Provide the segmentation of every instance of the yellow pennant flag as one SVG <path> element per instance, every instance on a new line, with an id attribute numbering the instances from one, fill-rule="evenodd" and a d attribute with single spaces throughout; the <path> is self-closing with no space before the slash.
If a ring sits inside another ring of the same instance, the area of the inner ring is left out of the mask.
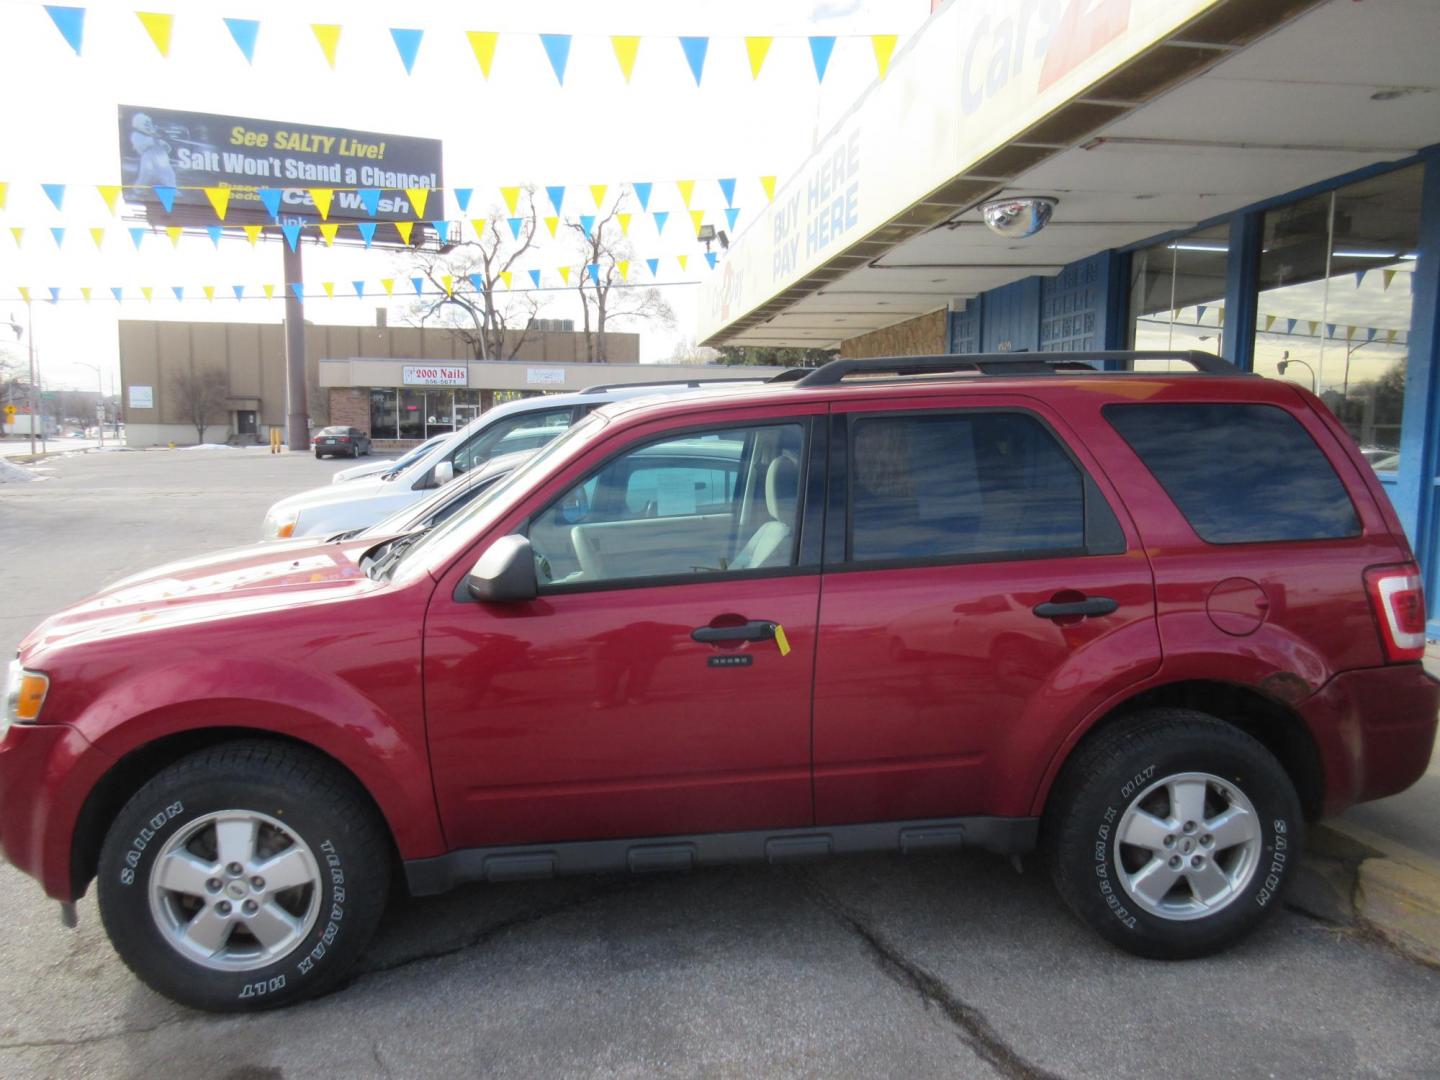
<path id="1" fill-rule="evenodd" d="M 1264 330 L 1268 332 L 1274 324 L 1276 316 L 1272 314 L 1265 316 Z"/>
<path id="2" fill-rule="evenodd" d="M 227 212 L 230 192 L 227 187 L 205 187 L 205 194 L 220 221 L 224 222 Z"/>
<path id="3" fill-rule="evenodd" d="M 570 267 L 566 266 L 562 266 L 557 268 L 565 284 L 568 285 L 570 271 Z"/>
<path id="4" fill-rule="evenodd" d="M 122 189 L 120 185 L 97 185 L 97 190 L 112 215 L 117 212 L 117 202 Z M 3 198 L 0 198 L 0 206 L 3 206 Z"/>
<path id="5" fill-rule="evenodd" d="M 629 83 L 640 45 L 640 37 L 627 35 L 612 35 L 611 40 L 616 58 L 626 82 Z"/>
<path id="6" fill-rule="evenodd" d="M 500 187 L 501 193 L 509 212 L 513 217 L 517 212 L 518 198 L 521 190 L 518 186 Z"/>
<path id="7" fill-rule="evenodd" d="M 429 192 L 429 188 L 406 188 L 406 194 L 414 206 L 417 218 L 423 218 L 428 198 Z"/>
<path id="8" fill-rule="evenodd" d="M 311 24 L 311 28 L 329 66 L 334 70 L 336 66 L 336 60 L 339 41 L 342 29 L 341 25 L 331 24 Z"/>
<path id="9" fill-rule="evenodd" d="M 687 269 L 688 259 L 688 255 L 678 255 L 676 258 L 681 270 L 683 271 Z"/>
<path id="10" fill-rule="evenodd" d="M 693 180 L 677 180 L 675 182 L 683 203 L 687 209 L 690 207 L 695 181 Z"/>
<path id="11" fill-rule="evenodd" d="M 597 210 L 601 209 L 605 199 L 608 189 L 608 185 L 604 184 L 591 184 L 590 191 L 594 199 Z"/>
<path id="12" fill-rule="evenodd" d="M 446 274 L 441 276 L 441 283 L 448 297 L 453 295 L 453 275 Z"/>
<path id="13" fill-rule="evenodd" d="M 86 303 L 90 302 L 92 289 L 89 287 L 81 287 L 80 289 L 83 299 Z"/>
<path id="14" fill-rule="evenodd" d="M 1318 329 L 1320 324 L 1318 320 L 1307 320 L 1309 331 L 1309 336 L 1318 336 Z"/>
<path id="15" fill-rule="evenodd" d="M 20 286 L 18 289 L 24 302 L 29 303 L 31 298 L 30 295 L 30 291 L 28 287 Z"/>
<path id="16" fill-rule="evenodd" d="M 630 264 L 628 260 L 618 260 L 616 265 L 622 279 L 623 280 L 628 281 L 628 272 Z"/>
<path id="17" fill-rule="evenodd" d="M 181 227 L 177 226 L 170 226 L 165 229 L 166 234 L 172 240 L 172 246 L 177 247 L 183 231 Z"/>
<path id="18" fill-rule="evenodd" d="M 135 14 L 162 57 L 168 58 L 174 17 L 173 14 L 136 11 Z"/>
<path id="19" fill-rule="evenodd" d="M 263 226 L 259 225 L 246 225 L 242 227 L 249 242 L 252 247 L 256 246 L 262 230 Z"/>
<path id="20" fill-rule="evenodd" d="M 215 293 L 215 285 L 203 285 L 202 290 L 207 300 L 213 301 Z"/>
<path id="21" fill-rule="evenodd" d="M 323 289 L 328 298 L 334 298 L 334 291 L 335 287 L 333 282 L 329 281 L 322 282 Z"/>
<path id="22" fill-rule="evenodd" d="M 23 227 L 14 227 L 12 226 L 10 230 L 11 232 L 17 247 L 22 246 L 23 236 L 25 231 Z"/>
<path id="23" fill-rule="evenodd" d="M 773 41 L 773 36 L 748 36 L 744 39 L 753 79 L 757 79 Z"/>
<path id="24" fill-rule="evenodd" d="M 620 226 L 622 232 L 622 236 L 628 236 L 629 229 L 632 215 L 628 213 L 616 214 L 616 219 Z"/>
<path id="25" fill-rule="evenodd" d="M 276 286 L 271 283 L 263 284 L 263 290 L 267 299 L 273 299 Z"/>
<path id="26" fill-rule="evenodd" d="M 557 229 L 560 219 L 555 216 L 548 216 L 544 218 L 544 222 L 552 238 L 556 236 Z"/>
<path id="27" fill-rule="evenodd" d="M 1397 271 L 1393 269 L 1382 270 L 1383 286 L 1384 291 L 1388 289 Z"/>
<path id="28" fill-rule="evenodd" d="M 478 241 L 483 239 L 484 233 L 488 219 L 482 218 L 470 219 L 470 223 Z"/>
<path id="29" fill-rule="evenodd" d="M 323 223 L 318 226 L 327 247 L 333 246 L 335 240 L 338 232 L 339 223 Z"/>
<path id="30" fill-rule="evenodd" d="M 394 283 L 394 279 L 392 278 L 381 279 L 382 286 L 387 295 L 393 295 Z"/>
<path id="31" fill-rule="evenodd" d="M 693 224 L 693 231 L 698 235 L 702 224 L 705 212 L 702 210 L 694 210 L 689 213 Z"/>
<path id="32" fill-rule="evenodd" d="M 102 248 L 105 232 L 104 227 L 96 227 L 89 230 L 97 249 Z"/>
<path id="33" fill-rule="evenodd" d="M 898 40 L 897 35 L 891 34 L 871 35 L 871 41 L 877 66 L 879 78 L 883 80 L 886 76 L 891 59 Z"/>
<path id="34" fill-rule="evenodd" d="M 512 285 L 513 272 L 509 270 L 504 270 L 499 273 L 499 276 L 507 289 L 510 289 Z"/>
<path id="35" fill-rule="evenodd" d="M 1354 325 L 1347 325 L 1346 341 L 1352 340 L 1358 327 Z"/>
<path id="36" fill-rule="evenodd" d="M 394 225 L 403 243 L 408 246 L 411 242 L 411 237 L 414 223 L 405 221 L 396 221 Z"/>
<path id="37" fill-rule="evenodd" d="M 767 202 L 773 202 L 776 183 L 776 177 L 772 175 L 760 177 L 760 181 L 767 197 Z"/>
<path id="38" fill-rule="evenodd" d="M 1388 329 L 1386 332 L 1386 343 L 1392 345 L 1398 332 L 1394 329 Z"/>
<path id="39" fill-rule="evenodd" d="M 4 209 L 5 207 L 8 194 L 8 182 L 0 182 L 0 209 Z"/>
<path id="40" fill-rule="evenodd" d="M 142 286 L 140 290 L 144 299 L 148 302 L 152 301 L 153 295 L 153 287 L 147 286 Z"/>
<path id="41" fill-rule="evenodd" d="M 333 189 L 323 188 L 310 188 L 309 193 L 320 215 L 322 221 L 327 220 L 329 211 L 333 200 Z"/>
<path id="42" fill-rule="evenodd" d="M 498 38 L 498 32 L 467 31 L 467 37 L 485 79 L 489 78 Z"/>

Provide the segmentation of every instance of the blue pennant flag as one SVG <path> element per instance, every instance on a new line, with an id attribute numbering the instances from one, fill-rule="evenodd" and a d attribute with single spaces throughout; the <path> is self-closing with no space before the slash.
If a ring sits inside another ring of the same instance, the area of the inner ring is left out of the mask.
<path id="1" fill-rule="evenodd" d="M 60 287 L 50 287 L 48 291 L 49 291 L 51 297 L 50 302 L 53 304 L 58 303 L 58 301 L 61 291 Z"/>
<path id="2" fill-rule="evenodd" d="M 1333 323 L 1326 323 L 1326 333 L 1327 337 L 1333 337 L 1335 334 L 1337 324 Z"/>
<path id="3" fill-rule="evenodd" d="M 595 219 L 595 215 L 581 215 L 579 219 L 583 231 L 586 238 L 591 238 Z"/>
<path id="4" fill-rule="evenodd" d="M 541 281 L 541 271 L 537 269 L 530 269 L 528 273 L 532 281 L 534 287 L 539 288 Z"/>
<path id="5" fill-rule="evenodd" d="M 638 183 L 633 183 L 632 186 L 642 211 L 648 211 L 648 203 L 650 199 L 653 186 L 651 182 L 640 182 Z"/>
<path id="6" fill-rule="evenodd" d="M 1197 317 L 1196 319 L 1197 325 L 1201 323 L 1208 308 L 1205 305 L 1197 306 Z"/>
<path id="7" fill-rule="evenodd" d="M 82 53 L 84 20 L 86 12 L 85 8 L 59 5 L 45 5 L 45 9 L 64 39 L 73 49 L 77 56 Z"/>
<path id="8" fill-rule="evenodd" d="M 294 282 L 289 284 L 294 295 L 297 300 L 303 302 L 304 297 L 303 284 L 299 282 Z"/>
<path id="9" fill-rule="evenodd" d="M 422 294 L 424 279 L 417 276 L 410 279 L 413 287 L 417 296 Z"/>
<path id="10" fill-rule="evenodd" d="M 232 290 L 237 301 L 245 299 L 244 298 L 245 285 L 232 285 Z"/>
<path id="11" fill-rule="evenodd" d="M 167 212 L 172 212 L 177 191 L 176 187 L 170 186 L 155 186 L 153 189 L 155 195 Z"/>
<path id="12" fill-rule="evenodd" d="M 285 223 L 281 225 L 281 230 L 288 245 L 293 252 L 296 248 L 302 227 L 300 223 Z"/>
<path id="13" fill-rule="evenodd" d="M 435 220 L 429 223 L 434 230 L 441 245 L 449 243 L 450 229 L 450 222 L 446 220 Z"/>
<path id="14" fill-rule="evenodd" d="M 142 227 L 132 227 L 128 229 L 136 250 L 140 250 L 142 242 L 146 234 L 147 230 Z"/>
<path id="15" fill-rule="evenodd" d="M 727 224 L 732 234 L 736 228 L 736 224 L 740 210 L 732 207 L 724 211 Z"/>
<path id="16" fill-rule="evenodd" d="M 679 40 L 697 87 L 701 83 L 709 41 L 709 37 L 689 37 L 681 36 Z"/>
<path id="17" fill-rule="evenodd" d="M 587 264 L 586 269 L 594 285 L 598 287 L 599 283 L 599 268 L 597 263 Z"/>
<path id="18" fill-rule="evenodd" d="M 63 210 L 63 202 L 66 190 L 66 185 L 62 183 L 42 183 L 41 186 L 44 192 L 57 210 Z"/>
<path id="19" fill-rule="evenodd" d="M 1287 334 L 1293 334 L 1298 321 L 1296 318 L 1289 318 L 1287 321 Z"/>
<path id="20" fill-rule="evenodd" d="M 50 230 L 58 248 L 62 246 L 66 230 L 63 227 L 51 227 Z"/>
<path id="21" fill-rule="evenodd" d="M 717 181 L 727 206 L 733 206 L 735 188 L 737 183 L 735 178 L 722 178 Z"/>
<path id="22" fill-rule="evenodd" d="M 559 83 L 563 85 L 571 42 L 571 35 L 565 34 L 539 34 L 541 41 Z"/>
<path id="23" fill-rule="evenodd" d="M 485 289 L 484 279 L 482 275 L 478 273 L 472 273 L 467 277 L 476 293 L 483 293 Z"/>
<path id="24" fill-rule="evenodd" d="M 420 29 L 409 29 L 391 28 L 390 32 L 407 74 L 413 74 L 413 68 L 424 31 Z"/>
<path id="25" fill-rule="evenodd" d="M 358 198 L 368 214 L 373 217 L 378 212 L 378 205 L 381 193 L 379 189 L 367 188 L 356 191 Z"/>
<path id="26" fill-rule="evenodd" d="M 258 193 L 260 200 L 273 220 L 278 220 L 282 197 L 282 193 L 279 189 L 267 188 L 261 188 Z"/>
<path id="27" fill-rule="evenodd" d="M 1363 269 L 1355 272 L 1356 284 L 1357 289 L 1361 286 L 1367 271 Z"/>
<path id="28" fill-rule="evenodd" d="M 207 227 L 207 232 L 212 241 L 213 245 L 218 248 L 218 246 L 223 234 L 223 228 L 219 225 L 211 225 Z"/>
<path id="29" fill-rule="evenodd" d="M 1377 333 L 1377 328 L 1373 327 L 1367 327 L 1367 341 L 1373 341 Z"/>
<path id="30" fill-rule="evenodd" d="M 650 270 L 652 276 L 658 276 L 658 266 L 659 262 L 658 258 L 650 258 L 645 261 Z"/>
<path id="31" fill-rule="evenodd" d="M 354 280 L 351 282 L 357 297 L 364 297 L 364 288 L 365 282 L 362 280 Z"/>
<path id="32" fill-rule="evenodd" d="M 453 189 L 457 204 L 462 214 L 468 212 L 468 206 L 473 193 L 473 188 L 457 188 Z"/>
<path id="33" fill-rule="evenodd" d="M 357 224 L 357 228 L 364 241 L 366 249 L 371 246 L 377 227 L 376 223 L 372 222 L 362 222 Z"/>
<path id="34" fill-rule="evenodd" d="M 172 286 L 172 291 L 177 301 L 183 302 L 184 294 L 184 289 L 180 286 Z"/>
<path id="35" fill-rule="evenodd" d="M 513 237 L 518 240 L 523 222 L 523 219 L 516 217 L 511 217 L 507 219 Z"/>
<path id="36" fill-rule="evenodd" d="M 121 303 L 123 300 L 123 287 L 111 287 L 110 290 L 116 301 Z"/>
<path id="37" fill-rule="evenodd" d="M 249 63 L 253 64 L 254 54 L 260 24 L 258 20 L 226 17 L 224 21 L 235 43 Z"/>
<path id="38" fill-rule="evenodd" d="M 547 195 L 553 206 L 557 215 L 563 213 L 563 201 L 566 190 L 564 186 L 546 186 Z"/>
<path id="39" fill-rule="evenodd" d="M 665 224 L 668 219 L 668 212 L 655 212 L 653 216 L 655 221 L 657 232 L 663 232 Z"/>
<path id="40" fill-rule="evenodd" d="M 810 36 L 809 42 L 818 82 L 823 80 L 836 40 L 835 36 Z"/>
<path id="41" fill-rule="evenodd" d="M 717 258 L 717 254 L 708 250 L 705 254 L 705 258 L 708 265 L 712 269 L 716 268 Z"/>

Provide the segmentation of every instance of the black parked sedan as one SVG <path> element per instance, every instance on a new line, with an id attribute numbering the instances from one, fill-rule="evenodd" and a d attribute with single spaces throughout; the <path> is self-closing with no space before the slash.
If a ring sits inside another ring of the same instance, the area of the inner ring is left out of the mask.
<path id="1" fill-rule="evenodd" d="M 314 435 L 312 442 L 316 459 L 331 455 L 356 458 L 371 453 L 371 440 L 369 436 L 353 427 L 331 426 L 322 429 Z"/>

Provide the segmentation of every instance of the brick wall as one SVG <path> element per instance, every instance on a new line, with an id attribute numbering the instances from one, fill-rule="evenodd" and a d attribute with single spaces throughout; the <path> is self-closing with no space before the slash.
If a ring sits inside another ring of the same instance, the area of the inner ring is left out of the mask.
<path id="1" fill-rule="evenodd" d="M 357 428 L 368 435 L 371 430 L 370 396 L 367 388 L 332 388 L 328 390 L 329 400 L 329 424 L 336 426 L 347 426 Z"/>
<path id="2" fill-rule="evenodd" d="M 944 354 L 947 350 L 947 311 L 943 308 L 876 331 L 843 341 L 839 352 L 842 358 L 857 358 L 911 356 Z"/>

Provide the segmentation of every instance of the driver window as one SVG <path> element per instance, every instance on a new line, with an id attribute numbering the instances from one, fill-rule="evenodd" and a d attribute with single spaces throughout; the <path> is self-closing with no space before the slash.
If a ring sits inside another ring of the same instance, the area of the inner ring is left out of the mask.
<path id="1" fill-rule="evenodd" d="M 802 425 L 790 422 L 671 436 L 635 447 L 612 459 L 533 518 L 528 531 L 541 585 L 573 584 L 692 574 L 699 575 L 794 566 L 798 528 L 798 495 L 804 440 Z"/>

